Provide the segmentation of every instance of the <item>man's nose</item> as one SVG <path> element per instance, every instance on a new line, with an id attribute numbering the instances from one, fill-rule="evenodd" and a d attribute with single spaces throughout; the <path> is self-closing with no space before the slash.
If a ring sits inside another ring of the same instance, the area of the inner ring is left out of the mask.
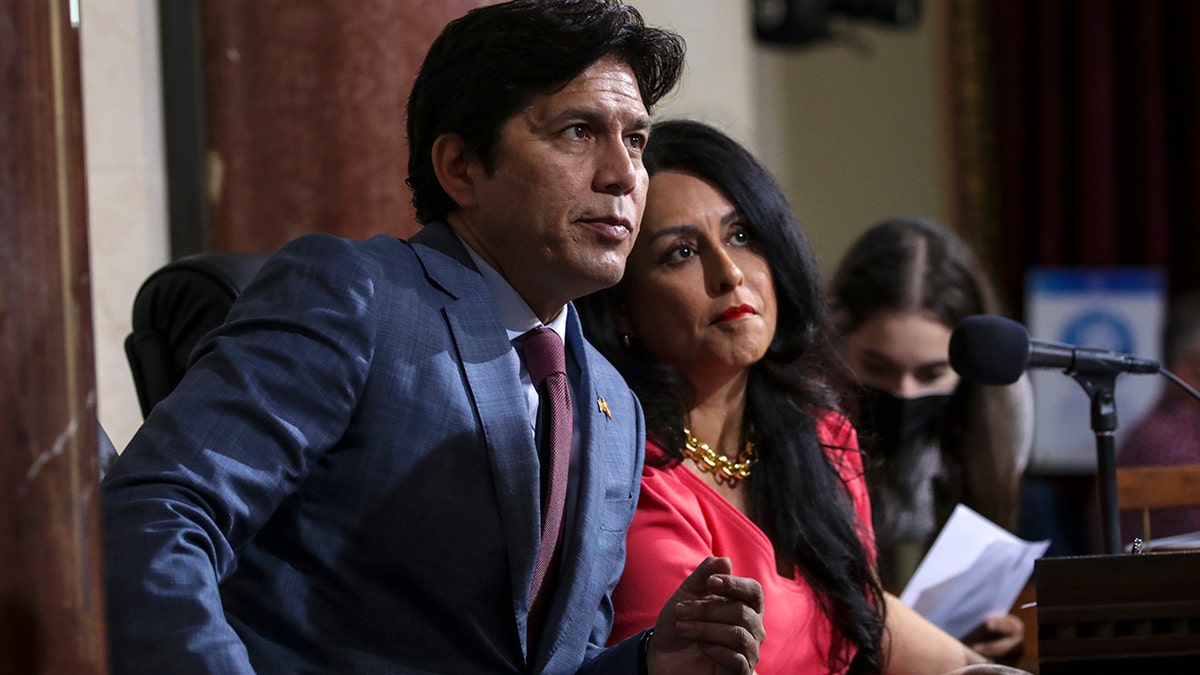
<path id="1" fill-rule="evenodd" d="M 638 184 L 639 177 L 645 173 L 640 160 L 631 155 L 631 150 L 626 145 L 624 139 L 617 139 L 603 144 L 594 179 L 594 187 L 596 191 L 617 196 L 621 196 L 631 193 Z"/>

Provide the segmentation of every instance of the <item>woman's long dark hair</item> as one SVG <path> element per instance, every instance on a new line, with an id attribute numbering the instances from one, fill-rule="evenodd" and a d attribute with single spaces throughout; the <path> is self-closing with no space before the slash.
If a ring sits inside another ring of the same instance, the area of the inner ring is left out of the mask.
<path id="1" fill-rule="evenodd" d="M 831 669 L 845 667 L 850 644 L 857 649 L 849 672 L 872 673 L 883 671 L 882 633 L 884 618 L 883 597 L 860 536 L 866 526 L 857 516 L 847 487 L 816 437 L 816 416 L 839 411 L 839 391 L 846 380 L 832 341 L 823 290 L 814 256 L 781 190 L 767 171 L 747 150 L 719 131 L 701 123 L 681 120 L 655 124 L 644 158 L 649 173 L 673 169 L 699 177 L 716 187 L 734 204 L 772 271 L 778 307 L 776 334 L 764 358 L 749 369 L 745 426 L 752 428 L 761 461 L 747 482 L 749 516 L 768 536 L 786 562 L 795 565 L 813 589 L 836 632 L 829 656 Z M 587 337 L 622 373 L 645 409 L 648 434 L 676 461 L 682 460 L 683 430 L 695 394 L 681 372 L 657 362 L 636 342 L 625 348 L 615 318 L 626 294 L 637 291 L 622 284 L 577 301 Z"/>
<path id="2" fill-rule="evenodd" d="M 829 290 L 840 336 L 848 336 L 881 312 L 926 312 L 952 331 L 962 319 L 975 314 L 1001 312 L 1000 303 L 978 260 L 965 242 L 948 230 L 932 222 L 915 218 L 893 218 L 873 225 L 852 244 L 834 274 Z M 985 516 L 1011 530 L 1016 526 L 1018 471 L 1010 420 L 991 420 L 978 412 L 989 404 L 988 398 L 1001 400 L 1011 394 L 1001 387 L 985 387 L 962 380 L 955 390 L 947 420 L 939 441 L 944 458 L 949 461 L 952 478 L 943 513 L 935 514 L 940 524 L 960 500 Z"/>

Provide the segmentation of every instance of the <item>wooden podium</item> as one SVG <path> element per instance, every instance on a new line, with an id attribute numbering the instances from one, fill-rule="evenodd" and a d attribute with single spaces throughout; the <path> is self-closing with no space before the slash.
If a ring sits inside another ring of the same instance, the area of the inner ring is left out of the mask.
<path id="1" fill-rule="evenodd" d="M 1076 557 L 1044 558 L 1035 562 L 1039 668 L 1040 675 L 1200 673 L 1200 551 Z"/>

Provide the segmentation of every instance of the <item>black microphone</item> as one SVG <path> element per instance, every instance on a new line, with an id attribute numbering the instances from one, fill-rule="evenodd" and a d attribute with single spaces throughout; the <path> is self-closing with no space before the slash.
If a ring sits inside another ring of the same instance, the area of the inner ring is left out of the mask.
<path id="1" fill-rule="evenodd" d="M 952 333 L 949 348 L 949 357 L 952 368 L 964 378 L 984 385 L 1004 385 L 1016 382 L 1024 371 L 1031 368 L 1058 368 L 1068 375 L 1101 376 L 1114 376 L 1121 373 L 1158 374 L 1161 369 L 1157 361 L 1105 350 L 1031 339 L 1026 328 L 1018 322 L 994 315 L 975 315 L 962 320 Z"/>

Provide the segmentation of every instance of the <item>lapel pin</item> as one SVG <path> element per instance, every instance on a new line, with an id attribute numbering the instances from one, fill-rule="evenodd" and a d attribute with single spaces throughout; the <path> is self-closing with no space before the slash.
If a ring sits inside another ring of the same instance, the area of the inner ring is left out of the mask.
<path id="1" fill-rule="evenodd" d="M 603 396 L 599 396 L 597 399 L 598 408 L 599 412 L 602 412 L 608 419 L 612 420 L 612 415 L 607 403 Z"/>

